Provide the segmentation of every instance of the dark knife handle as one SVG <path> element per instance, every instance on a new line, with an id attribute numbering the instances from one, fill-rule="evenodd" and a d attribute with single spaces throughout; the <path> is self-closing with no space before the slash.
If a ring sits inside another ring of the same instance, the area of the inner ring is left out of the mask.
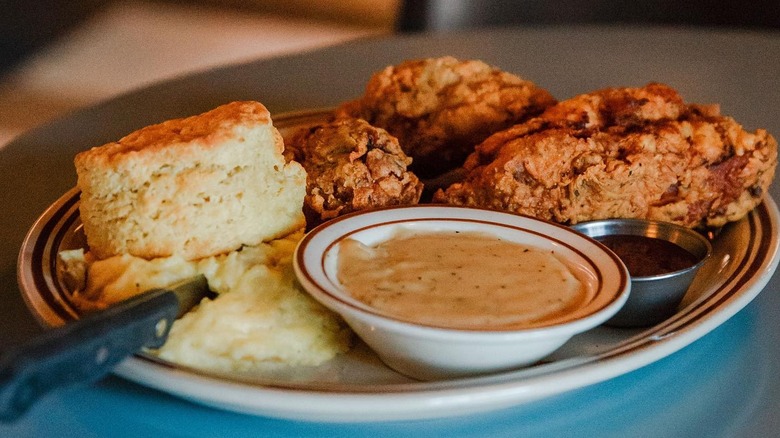
<path id="1" fill-rule="evenodd" d="M 44 394 L 56 388 L 95 381 L 110 372 L 117 363 L 144 347 L 156 348 L 163 344 L 177 315 L 179 304 L 173 292 L 160 289 L 143 294 L 55 329 L 49 330 L 27 343 L 11 348 L 0 357 L 0 421 L 10 421 L 16 419 Z"/>

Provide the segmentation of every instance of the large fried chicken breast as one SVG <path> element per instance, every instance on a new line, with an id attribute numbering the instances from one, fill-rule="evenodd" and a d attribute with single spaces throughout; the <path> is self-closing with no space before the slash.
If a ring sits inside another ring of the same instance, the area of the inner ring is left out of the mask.
<path id="1" fill-rule="evenodd" d="M 568 224 L 602 218 L 647 218 L 672 222 L 691 227 L 718 227 L 741 218 L 758 204 L 772 181 L 777 163 L 777 142 L 766 130 L 747 131 L 730 117 L 722 116 L 717 106 L 686 104 L 675 90 L 662 84 L 651 84 L 640 88 L 612 88 L 574 97 L 547 109 L 541 116 L 493 135 L 480 144 L 464 165 L 466 173 L 465 179 L 435 193 L 433 201 L 462 205 L 478 206 L 515 212 Z"/>
<path id="2" fill-rule="evenodd" d="M 414 159 L 411 169 L 424 178 L 435 176 L 461 165 L 475 145 L 496 131 L 504 129 L 538 114 L 556 101 L 550 93 L 531 82 L 477 60 L 460 60 L 449 56 L 445 57 L 407 61 L 376 72 L 367 83 L 364 95 L 337 108 L 336 115 L 363 118 L 373 125 L 385 129 L 397 138 L 405 153 Z"/>
<path id="3" fill-rule="evenodd" d="M 415 174 L 406 169 L 413 160 L 404 154 L 396 139 L 383 129 L 374 127 L 362 119 L 344 118 L 298 130 L 287 143 L 286 158 L 300 162 L 307 173 L 307 188 L 304 200 L 304 211 L 309 227 L 345 213 L 366 209 L 395 205 L 405 205 L 418 203 L 424 186 Z"/>

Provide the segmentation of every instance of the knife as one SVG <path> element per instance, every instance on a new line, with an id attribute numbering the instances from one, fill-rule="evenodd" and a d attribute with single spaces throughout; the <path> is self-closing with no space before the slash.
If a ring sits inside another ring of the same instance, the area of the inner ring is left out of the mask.
<path id="1" fill-rule="evenodd" d="M 164 344 L 174 320 L 188 311 L 210 293 L 205 276 L 199 275 L 166 288 L 151 290 L 69 323 L 61 327 L 49 330 L 27 342 L 5 351 L 0 358 L 0 422 L 15 421 L 45 394 L 56 389 L 80 383 L 88 383 L 96 381 L 107 374 L 123 359 L 143 348 L 158 348 Z"/>

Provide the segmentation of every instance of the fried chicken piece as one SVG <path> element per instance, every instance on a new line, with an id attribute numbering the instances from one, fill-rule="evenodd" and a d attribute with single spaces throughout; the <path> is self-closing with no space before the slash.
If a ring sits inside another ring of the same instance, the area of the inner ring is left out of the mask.
<path id="1" fill-rule="evenodd" d="M 515 212 L 567 224 L 606 218 L 645 218 L 673 222 L 692 228 L 718 227 L 741 218 L 758 204 L 772 181 L 777 164 L 777 141 L 763 129 L 748 133 L 732 118 L 721 115 L 718 106 L 686 104 L 675 90 L 662 84 L 650 84 L 640 88 L 612 88 L 578 96 L 551 107 L 538 117 L 495 134 L 480 144 L 464 164 L 466 175 L 463 180 L 435 193 L 434 202 L 484 207 Z"/>
<path id="2" fill-rule="evenodd" d="M 304 199 L 304 212 L 307 218 L 307 225 L 311 226 L 345 213 L 384 206 L 415 204 L 419 202 L 423 185 L 415 174 L 406 168 L 413 161 L 402 151 L 397 139 L 383 129 L 374 127 L 363 119 L 345 118 L 303 129 L 295 133 L 286 146 L 285 156 L 302 164 L 307 173 L 307 193 Z"/>
<path id="3" fill-rule="evenodd" d="M 415 159 L 411 169 L 423 178 L 439 175 L 453 168 L 461 166 L 473 147 L 493 133 L 537 115 L 557 101 L 546 91 L 533 83 L 477 60 L 460 60 L 450 57 L 407 61 L 395 66 L 388 66 L 371 77 L 361 98 L 344 104 L 335 110 L 337 115 L 363 118 L 373 125 L 385 129 L 398 138 L 405 153 Z"/>

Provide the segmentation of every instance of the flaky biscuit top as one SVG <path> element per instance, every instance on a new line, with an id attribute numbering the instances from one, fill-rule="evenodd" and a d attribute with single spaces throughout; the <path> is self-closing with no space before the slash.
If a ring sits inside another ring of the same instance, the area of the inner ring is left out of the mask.
<path id="1" fill-rule="evenodd" d="M 245 245 L 252 245 L 282 236 L 303 226 L 302 204 L 305 193 L 305 172 L 299 164 L 285 161 L 283 139 L 272 123 L 268 110 L 259 102 L 232 102 L 196 116 L 172 120 L 140 129 L 119 140 L 79 154 L 75 161 L 81 195 L 80 214 L 90 250 L 98 259 L 126 253 L 147 259 L 177 255 L 192 260 L 233 250 Z"/>
<path id="2" fill-rule="evenodd" d="M 271 114 L 263 104 L 253 101 L 239 101 L 229 103 L 202 114 L 184 118 L 174 119 L 142 128 L 116 141 L 77 154 L 75 158 L 75 166 L 118 166 L 118 162 L 133 157 L 139 159 L 146 155 L 152 156 L 164 152 L 170 152 L 171 145 L 182 145 L 174 152 L 178 154 L 186 153 L 187 147 L 211 147 L 221 145 L 224 141 L 233 137 L 236 126 L 266 125 L 271 123 Z"/>

